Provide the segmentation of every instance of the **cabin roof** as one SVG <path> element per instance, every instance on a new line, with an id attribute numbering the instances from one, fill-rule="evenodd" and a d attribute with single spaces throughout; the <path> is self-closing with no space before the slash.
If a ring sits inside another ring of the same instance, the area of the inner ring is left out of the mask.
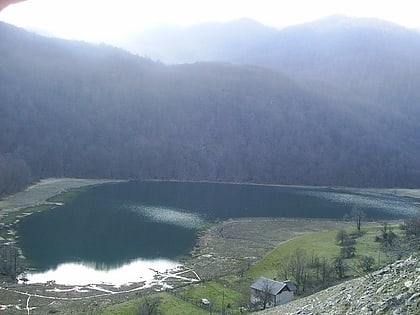
<path id="1" fill-rule="evenodd" d="M 267 291 L 271 294 L 273 295 L 277 295 L 286 288 L 289 291 L 295 291 L 296 287 L 288 280 L 281 282 L 263 277 L 261 277 L 255 281 L 250 287 L 255 290 L 260 291 Z"/>

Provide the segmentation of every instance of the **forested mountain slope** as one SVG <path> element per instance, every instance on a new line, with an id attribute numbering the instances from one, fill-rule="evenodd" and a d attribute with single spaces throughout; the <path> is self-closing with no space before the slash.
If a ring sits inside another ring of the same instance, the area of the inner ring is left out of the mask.
<path id="1" fill-rule="evenodd" d="M 277 30 L 248 19 L 237 20 L 226 23 L 218 23 L 199 25 L 181 29 L 162 29 L 135 35 L 126 43 L 128 48 L 140 53 L 148 48 L 151 57 L 171 62 L 192 62 L 202 60 L 231 62 L 237 64 L 249 64 L 266 67 L 284 73 L 306 88 L 329 99 L 332 103 L 370 121 L 381 134 L 385 130 L 388 138 L 397 134 L 406 146 L 405 150 L 420 150 L 420 141 L 418 141 L 420 109 L 420 32 L 404 28 L 389 22 L 374 19 L 339 16 L 332 16 L 321 20 Z"/>
<path id="2" fill-rule="evenodd" d="M 350 98 L 337 92 L 332 98 L 324 89 L 316 89 L 278 71 L 254 66 L 242 66 L 225 63 L 200 63 L 168 66 L 135 56 L 115 48 L 41 37 L 0 22 L 0 192 L 6 193 L 19 189 L 32 179 L 54 176 L 241 181 L 284 184 L 371 186 L 414 186 L 420 184 L 420 148 L 416 140 L 420 134 L 417 122 L 412 115 L 402 115 L 403 107 L 383 111 L 362 102 L 359 97 Z M 409 105 L 415 105 L 416 98 Z"/>
<path id="3" fill-rule="evenodd" d="M 170 63 L 205 61 L 223 61 L 238 64 L 251 64 L 278 70 L 305 85 L 315 91 L 338 101 L 344 98 L 351 98 L 352 105 L 356 101 L 365 108 L 370 107 L 380 111 L 385 109 L 403 115 L 407 113 L 420 115 L 420 109 L 414 105 L 420 98 L 420 32 L 404 28 L 392 23 L 381 20 L 340 16 L 332 16 L 318 21 L 277 30 L 263 25 L 251 20 L 245 19 L 224 23 L 203 24 L 186 28 L 163 29 L 132 35 L 129 41 L 121 44 L 134 52 L 147 54 L 151 57 Z"/>

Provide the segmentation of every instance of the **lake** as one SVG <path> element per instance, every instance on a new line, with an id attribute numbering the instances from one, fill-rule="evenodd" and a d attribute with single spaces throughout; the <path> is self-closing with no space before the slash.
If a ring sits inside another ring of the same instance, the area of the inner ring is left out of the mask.
<path id="1" fill-rule="evenodd" d="M 87 274 L 96 274 L 95 278 L 83 277 L 89 283 L 106 282 L 113 277 L 124 279 L 133 265 L 144 270 L 143 274 L 153 266 L 161 266 L 162 270 L 176 267 L 181 257 L 187 255 L 194 245 L 198 230 L 209 223 L 230 218 L 251 217 L 295 217 L 340 219 L 354 207 L 361 207 L 366 212 L 368 219 L 395 219 L 407 217 L 417 211 L 416 199 L 369 191 L 310 187 L 272 186 L 215 183 L 173 182 L 134 182 L 129 182 L 99 185 L 79 194 L 76 198 L 64 205 L 51 210 L 34 214 L 22 219 L 18 226 L 19 243 L 24 253 L 37 272 L 30 275 L 33 281 L 40 282 L 53 279 L 59 279 L 63 273 L 71 274 L 67 268 L 71 266 L 88 270 Z M 81 270 L 76 274 L 84 274 Z"/>

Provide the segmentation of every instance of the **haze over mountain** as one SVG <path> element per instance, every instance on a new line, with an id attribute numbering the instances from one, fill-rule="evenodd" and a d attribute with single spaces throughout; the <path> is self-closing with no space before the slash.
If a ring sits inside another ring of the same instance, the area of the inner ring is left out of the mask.
<path id="1" fill-rule="evenodd" d="M 141 55 L 170 64 L 187 63 L 202 61 L 222 61 L 246 63 L 249 52 L 257 47 L 261 47 L 268 42 L 271 42 L 279 32 L 277 29 L 268 27 L 247 18 L 224 23 L 210 22 L 187 27 L 165 26 L 141 32 L 134 32 L 128 37 L 121 40 L 119 46 L 132 52 Z"/>
<path id="2" fill-rule="evenodd" d="M 409 187 L 420 184 L 420 125 L 417 120 L 420 115 L 420 34 L 391 24 L 377 21 L 333 17 L 326 20 L 277 31 L 249 20 L 236 21 L 225 25 L 210 24 L 186 31 L 177 30 L 172 45 L 168 40 L 160 42 L 174 57 L 176 52 L 187 61 L 203 60 L 212 61 L 178 65 L 166 65 L 133 55 L 117 48 L 41 37 L 0 22 L 0 187 L 0 193 L 16 191 L 33 179 L 51 176 L 60 176 L 233 181 L 284 184 Z"/>
<path id="3" fill-rule="evenodd" d="M 134 35 L 122 46 L 131 51 L 167 63 L 181 63 L 203 61 L 221 61 L 239 64 L 251 64 L 278 70 L 294 78 L 317 84 L 321 82 L 346 90 L 350 93 L 363 91 L 362 100 L 366 101 L 367 93 L 377 97 L 388 91 L 382 89 L 382 80 L 393 80 L 398 87 L 402 82 L 416 79 L 416 69 L 419 65 L 420 40 L 419 33 L 385 21 L 363 18 L 353 18 L 342 16 L 332 16 L 322 20 L 279 30 L 265 26 L 249 19 L 245 19 L 224 23 L 203 24 L 187 28 L 173 28 L 157 30 Z M 395 95 L 395 99 L 401 100 L 399 95 Z M 386 99 L 390 95 L 384 95 Z"/>

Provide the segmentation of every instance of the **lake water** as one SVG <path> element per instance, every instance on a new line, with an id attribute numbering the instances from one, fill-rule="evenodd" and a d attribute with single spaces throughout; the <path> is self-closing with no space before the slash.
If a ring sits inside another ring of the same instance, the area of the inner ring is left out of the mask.
<path id="1" fill-rule="evenodd" d="M 84 276 L 85 280 L 91 283 L 106 282 L 113 278 L 124 278 L 133 271 L 127 266 L 137 266 L 144 276 L 152 266 L 175 267 L 181 256 L 187 255 L 195 243 L 198 229 L 208 223 L 229 218 L 250 217 L 286 217 L 341 218 L 354 207 L 362 207 L 370 219 L 393 219 L 405 217 L 417 212 L 416 199 L 377 193 L 324 188 L 269 186 L 232 184 L 176 182 L 127 182 L 96 186 L 80 195 L 70 202 L 52 210 L 34 214 L 23 219 L 18 226 L 19 242 L 24 253 L 38 272 L 30 275 L 29 280 L 39 282 L 46 280 L 59 279 L 63 273 L 69 273 L 69 266 L 84 268 L 87 274 L 102 274 L 99 278 Z M 82 270 L 72 274 L 83 274 Z"/>

